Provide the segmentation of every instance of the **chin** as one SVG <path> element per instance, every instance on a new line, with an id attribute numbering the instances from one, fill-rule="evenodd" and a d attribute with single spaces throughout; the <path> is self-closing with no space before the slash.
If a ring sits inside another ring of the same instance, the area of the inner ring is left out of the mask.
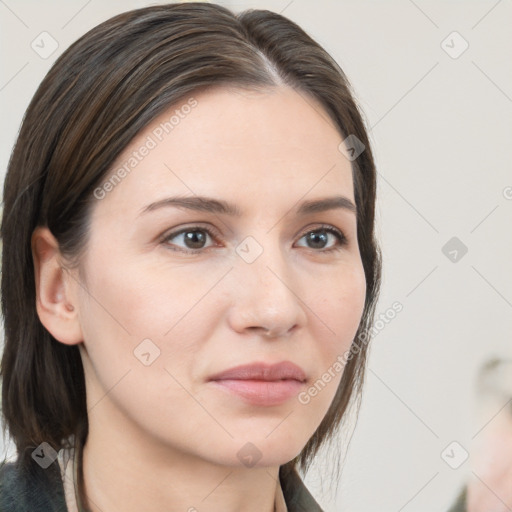
<path id="1" fill-rule="evenodd" d="M 287 463 L 296 457 L 300 453 L 304 446 L 303 444 L 299 445 L 295 443 L 291 444 L 289 436 L 286 440 L 277 438 L 272 441 L 268 439 L 257 440 L 253 442 L 247 441 L 240 443 L 240 447 L 237 446 L 237 466 L 244 465 L 248 467 L 271 467 L 280 466 Z"/>

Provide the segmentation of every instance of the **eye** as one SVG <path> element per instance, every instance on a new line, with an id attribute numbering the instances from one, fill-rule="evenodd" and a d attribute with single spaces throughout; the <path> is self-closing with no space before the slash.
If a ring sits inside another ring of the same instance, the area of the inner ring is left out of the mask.
<path id="1" fill-rule="evenodd" d="M 195 226 L 185 228 L 167 235 L 161 241 L 167 244 L 170 240 L 181 238 L 186 247 L 182 248 L 175 248 L 171 246 L 175 243 L 167 245 L 169 249 L 184 253 L 195 254 L 206 248 L 204 246 L 208 237 L 215 238 L 215 235 L 212 230 L 203 227 Z"/>
<path id="2" fill-rule="evenodd" d="M 215 240 L 221 236 L 212 229 L 199 226 L 191 226 L 171 233 L 164 236 L 161 241 L 168 248 L 174 251 L 192 254 L 198 254 L 202 251 L 215 246 L 206 246 L 207 238 Z M 314 252 L 327 253 L 333 251 L 339 250 L 346 245 L 348 241 L 344 234 L 338 229 L 330 225 L 322 225 L 316 229 L 305 232 L 300 239 L 305 239 L 309 249 L 319 249 Z M 335 243 L 326 249 L 330 239 Z M 180 240 L 183 245 L 179 244 Z"/>
<path id="3" fill-rule="evenodd" d="M 333 226 L 327 225 L 323 225 L 316 229 L 307 231 L 301 238 L 305 238 L 306 242 L 310 244 L 309 248 L 316 249 L 321 249 L 314 252 L 320 252 L 324 253 L 339 250 L 346 245 L 348 241 L 344 234 L 338 229 Z M 338 243 L 326 249 L 324 248 L 326 244 L 328 244 L 330 237 L 338 241 Z"/>

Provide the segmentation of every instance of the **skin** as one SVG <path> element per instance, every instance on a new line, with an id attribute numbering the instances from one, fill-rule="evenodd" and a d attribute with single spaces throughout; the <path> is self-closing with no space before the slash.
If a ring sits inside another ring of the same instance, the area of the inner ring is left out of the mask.
<path id="1" fill-rule="evenodd" d="M 79 269 L 67 269 L 51 232 L 39 227 L 33 234 L 38 313 L 45 327 L 62 343 L 79 345 L 86 376 L 89 434 L 84 450 L 84 477 L 93 512 L 146 511 L 272 512 L 279 467 L 298 455 L 325 416 L 342 376 L 342 370 L 305 406 L 294 397 L 279 406 L 256 406 L 213 386 L 207 378 L 223 370 L 256 361 L 272 363 L 289 360 L 303 368 L 307 376 L 306 390 L 350 347 L 362 316 L 366 287 L 358 244 L 356 213 L 342 208 L 297 217 L 297 202 L 342 195 L 354 202 L 351 164 L 338 149 L 342 137 L 319 104 L 285 86 L 257 92 L 220 88 L 193 95 L 199 104 L 110 192 L 94 205 L 88 248 Z M 165 207 L 140 215 L 146 205 L 173 195 L 204 195 L 233 202 L 243 211 L 241 217 Z M 217 240 L 204 232 L 203 248 L 188 244 L 182 234 L 163 242 L 162 237 L 183 228 L 197 226 L 218 230 Z M 118 168 L 177 107 L 173 107 L 144 130 L 119 157 L 112 171 Z M 147 367 L 134 354 L 134 349 L 148 337 L 160 349 L 160 355 Z M 247 236 L 252 236 L 264 251 L 249 265 L 235 250 Z M 236 455 L 250 441 L 262 455 L 256 465 L 247 468 Z M 348 241 L 343 246 L 335 235 L 320 231 L 322 223 L 340 229 Z M 327 238 L 316 245 L 303 236 L 312 231 Z M 197 254 L 186 254 L 178 249 L 195 250 Z M 274 336 L 263 336 L 268 328 Z"/>

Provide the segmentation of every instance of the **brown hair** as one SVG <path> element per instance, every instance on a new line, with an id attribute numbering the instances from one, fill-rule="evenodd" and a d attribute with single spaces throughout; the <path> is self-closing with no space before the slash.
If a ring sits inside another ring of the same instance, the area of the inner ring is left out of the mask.
<path id="1" fill-rule="evenodd" d="M 283 83 L 320 102 L 343 136 L 355 135 L 366 148 L 352 163 L 357 217 L 357 236 L 367 284 L 365 307 L 356 337 L 370 331 L 380 284 L 381 260 L 374 234 L 376 171 L 364 123 L 344 73 L 330 55 L 293 22 L 278 14 L 263 10 L 248 10 L 237 15 L 218 5 L 199 2 L 146 7 L 115 16 L 86 33 L 59 57 L 40 85 L 27 110 L 9 164 L 4 186 L 4 209 L 0 233 L 3 239 L 1 289 L 6 343 L 1 363 L 3 418 L 18 451 L 19 463 L 28 466 L 34 449 L 44 440 L 58 451 L 72 433 L 79 456 L 79 498 L 83 502 L 82 450 L 88 431 L 84 373 L 78 347 L 57 342 L 42 325 L 36 311 L 34 271 L 30 238 L 36 226 L 47 226 L 59 242 L 61 253 L 77 266 L 87 245 L 90 214 L 95 202 L 93 191 L 106 175 L 118 155 L 143 128 L 166 109 L 194 92 L 214 85 L 255 89 L 268 88 Z M 284 474 L 298 466 L 305 472 L 320 447 L 335 433 L 353 397 L 360 397 L 368 346 L 366 342 L 347 362 L 337 394 L 320 426 L 297 457 L 280 468 Z"/>

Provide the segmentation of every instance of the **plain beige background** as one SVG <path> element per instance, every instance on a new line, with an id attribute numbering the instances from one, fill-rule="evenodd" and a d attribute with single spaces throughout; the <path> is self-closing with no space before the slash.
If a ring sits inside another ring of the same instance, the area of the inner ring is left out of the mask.
<path id="1" fill-rule="evenodd" d="M 511 166 L 512 116 L 512 3 L 506 0 L 456 1 L 397 0 L 389 1 L 226 0 L 218 2 L 237 11 L 250 7 L 272 9 L 296 21 L 335 57 L 351 80 L 367 121 L 379 171 L 378 228 L 384 259 L 384 281 L 377 313 L 383 313 L 397 300 L 404 309 L 378 333 L 372 344 L 364 397 L 359 419 L 349 447 L 337 495 L 326 477 L 326 453 L 305 480 L 325 512 L 426 512 L 446 510 L 470 473 L 469 460 L 461 463 L 465 450 L 471 451 L 471 438 L 502 412 L 499 406 L 485 417 L 475 415 L 475 375 L 482 362 L 493 355 L 512 356 L 512 170 Z M 0 169 L 3 177 L 21 119 L 34 91 L 56 57 L 84 32 L 116 13 L 151 4 L 145 1 L 49 0 L 0 0 L 0 100 L 1 108 Z M 59 44 L 54 53 L 43 58 L 30 46 L 45 31 Z"/>

